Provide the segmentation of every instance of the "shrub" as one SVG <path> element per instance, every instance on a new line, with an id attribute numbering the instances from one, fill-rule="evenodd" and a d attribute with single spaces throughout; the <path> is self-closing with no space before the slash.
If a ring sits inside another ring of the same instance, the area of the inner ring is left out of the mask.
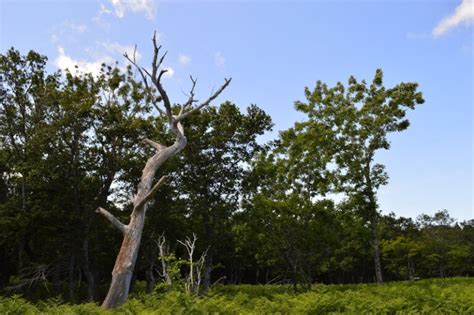
<path id="1" fill-rule="evenodd" d="M 121 307 L 113 311 L 102 310 L 97 304 L 91 303 L 72 305 L 63 303 L 62 299 L 54 298 L 33 304 L 20 296 L 0 297 L 0 314 L 143 314 L 298 314 L 361 313 L 403 314 L 407 313 L 428 314 L 474 314 L 474 278 L 451 278 L 387 283 L 383 285 L 371 284 L 345 285 L 316 285 L 309 291 L 301 293 L 294 293 L 290 285 L 221 285 L 213 287 L 207 297 L 193 296 L 176 289 L 161 293 L 145 294 L 140 292 L 136 294 Z"/>

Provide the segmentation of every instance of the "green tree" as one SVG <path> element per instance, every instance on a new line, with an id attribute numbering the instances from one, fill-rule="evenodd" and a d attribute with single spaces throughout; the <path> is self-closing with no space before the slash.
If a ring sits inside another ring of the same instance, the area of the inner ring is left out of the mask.
<path id="1" fill-rule="evenodd" d="M 4 199 L 0 207 L 3 236 L 2 240 L 4 260 L 10 261 L 10 266 L 17 262 L 15 274 L 20 275 L 22 287 L 30 287 L 32 280 L 45 278 L 52 281 L 58 293 L 62 283 L 68 283 L 70 300 L 77 295 L 82 279 L 86 278 L 88 299 L 93 299 L 95 294 L 95 275 L 103 276 L 99 269 L 105 262 L 99 258 L 110 248 L 109 241 L 113 243 L 114 237 L 104 238 L 90 247 L 90 239 L 96 238 L 100 231 L 94 220 L 93 209 L 99 204 L 104 206 L 113 192 L 112 182 L 117 196 L 121 188 L 134 183 L 129 180 L 142 170 L 134 164 L 144 160 L 144 153 L 137 143 L 147 136 L 154 135 L 156 124 L 153 119 L 144 117 L 152 106 L 144 104 L 143 87 L 135 82 L 130 68 L 123 73 L 117 68 L 104 65 L 101 75 L 97 79 L 89 74 L 73 75 L 67 72 L 47 75 L 45 70 L 46 58 L 34 52 L 23 57 L 18 51 L 12 49 L 0 58 L 8 94 L 2 101 L 2 114 L 0 121 L 2 131 L 1 148 L 2 182 L 6 185 Z M 11 266 L 3 277 L 8 282 Z"/>
<path id="2" fill-rule="evenodd" d="M 471 251 L 473 240 L 462 238 L 463 230 L 449 214 L 446 209 L 437 212 L 432 216 L 424 214 L 419 216 L 417 221 L 420 225 L 422 248 L 424 258 L 422 266 L 423 266 L 425 275 L 431 277 L 437 276 L 442 277 L 457 275 L 463 275 L 472 270 L 471 264 L 473 255 Z"/>
<path id="3" fill-rule="evenodd" d="M 387 137 L 391 133 L 405 130 L 409 125 L 406 113 L 408 109 L 414 109 L 416 105 L 424 102 L 417 83 L 401 83 L 391 88 L 384 88 L 383 83 L 383 74 L 381 70 L 377 70 L 371 84 L 363 80 L 359 83 L 353 76 L 349 78 L 347 87 L 338 82 L 333 88 L 319 81 L 313 90 L 305 88 L 306 102 L 297 101 L 294 107 L 308 117 L 305 121 L 297 122 L 294 127 L 282 133 L 282 145 L 288 153 L 291 167 L 291 175 L 310 196 L 331 191 L 346 193 L 351 198 L 356 199 L 357 210 L 365 221 L 369 223 L 371 229 L 376 278 L 379 283 L 383 281 L 377 225 L 379 215 L 376 194 L 379 187 L 387 183 L 388 177 L 382 164 L 376 163 L 375 156 L 378 150 L 391 148 Z"/>
<path id="4" fill-rule="evenodd" d="M 211 272 L 215 266 L 222 266 L 232 259 L 232 236 L 231 232 L 232 217 L 239 209 L 242 182 L 250 161 L 260 150 L 261 146 L 257 142 L 257 137 L 271 128 L 271 119 L 264 111 L 254 105 L 250 106 L 243 112 L 234 104 L 226 102 L 217 107 L 209 106 L 187 120 L 187 129 L 194 131 L 188 134 L 188 144 L 181 155 L 169 164 L 167 171 L 172 177 L 165 198 L 174 200 L 160 200 L 160 209 L 165 204 L 167 208 L 160 211 L 151 210 L 148 219 L 150 223 L 144 238 L 158 235 L 164 231 L 171 243 L 195 233 L 198 238 L 199 252 L 208 249 L 203 274 L 203 295 L 207 292 L 211 279 Z M 148 258 L 147 264 L 154 265 L 157 254 Z M 152 248 L 156 248 L 152 241 L 148 241 Z"/>
<path id="5" fill-rule="evenodd" d="M 203 277 L 204 293 L 210 285 L 212 266 L 217 265 L 215 255 L 222 252 L 223 239 L 227 239 L 232 242 L 228 231 L 231 230 L 231 218 L 239 208 L 242 182 L 247 168 L 252 158 L 257 154 L 261 147 L 257 142 L 257 137 L 271 128 L 271 118 L 262 110 L 254 105 L 248 107 L 246 113 L 242 113 L 236 105 L 227 102 L 218 107 L 209 107 L 188 120 L 189 128 L 196 132 L 188 136 L 190 143 L 184 151 L 181 170 L 179 178 L 181 193 L 187 196 L 186 201 L 188 213 L 192 222 L 192 229 L 202 236 L 205 245 L 208 249 Z"/>
<path id="6" fill-rule="evenodd" d="M 316 200 L 309 197 L 308 192 L 300 182 L 294 180 L 288 171 L 289 161 L 277 146 L 276 150 L 272 150 L 262 153 L 253 162 L 252 168 L 245 182 L 245 197 L 243 201 L 243 211 L 239 216 L 238 224 L 235 228 L 239 238 L 238 249 L 241 253 L 247 251 L 252 253 L 255 260 L 255 265 L 282 275 L 284 279 L 291 279 L 295 290 L 300 282 L 307 289 L 316 277 L 329 271 L 331 258 L 335 251 L 337 239 L 332 232 L 338 224 L 334 212 L 334 203 L 326 199 Z"/>

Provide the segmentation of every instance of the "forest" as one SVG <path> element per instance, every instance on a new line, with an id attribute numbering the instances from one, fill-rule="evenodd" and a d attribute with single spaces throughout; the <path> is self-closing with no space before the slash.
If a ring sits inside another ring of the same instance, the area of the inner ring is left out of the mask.
<path id="1" fill-rule="evenodd" d="M 79 313 L 99 313 L 98 302 L 106 309 L 120 307 L 131 296 L 126 313 L 141 313 L 139 304 L 154 308 L 175 305 L 162 313 L 184 313 L 206 302 L 206 309 L 193 312 L 248 313 L 297 311 L 297 302 L 311 292 L 331 293 L 331 300 L 318 300 L 316 313 L 342 310 L 358 312 L 363 305 L 348 301 L 343 305 L 341 292 L 359 286 L 367 302 L 375 296 L 392 311 L 399 309 L 401 304 L 391 304 L 383 297 L 400 292 L 420 298 L 422 289 L 432 285 L 432 293 L 443 289 L 443 280 L 453 285 L 452 293 L 439 293 L 437 301 L 455 312 L 474 312 L 472 303 L 474 267 L 474 220 L 459 222 L 445 209 L 411 218 L 380 211 L 377 195 L 378 190 L 389 183 L 389 175 L 377 158 L 378 152 L 391 150 L 390 135 L 409 129 L 409 113 L 425 102 L 417 82 L 403 82 L 386 87 L 383 70 L 375 68 L 373 78 L 344 78 L 332 87 L 318 80 L 313 87 L 303 87 L 305 99 L 295 100 L 294 109 L 305 117 L 270 141 L 260 140 L 273 129 L 272 117 L 256 104 L 236 104 L 229 100 L 216 105 L 214 100 L 233 85 L 229 78 L 207 98 L 195 97 L 194 86 L 200 82 L 190 76 L 187 102 L 175 103 L 162 84 L 164 54 L 154 40 L 152 69 L 141 67 L 133 56 L 126 55 L 128 67 L 103 63 L 100 75 L 48 70 L 48 57 L 34 51 L 22 52 L 13 48 L 0 55 L 0 72 L 3 78 L 0 111 L 0 274 L 1 314 L 16 308 L 17 313 L 48 312 L 47 306 L 32 311 L 33 303 L 44 301 L 58 313 L 68 312 L 59 305 L 85 303 Z M 274 306 L 249 301 L 270 295 L 270 289 L 275 291 Z M 242 299 L 240 306 L 221 306 L 231 296 Z M 395 281 L 408 281 L 408 288 L 400 288 Z M 178 300 L 183 305 L 180 309 L 170 300 Z M 440 309 L 423 309 L 430 314 Z"/>

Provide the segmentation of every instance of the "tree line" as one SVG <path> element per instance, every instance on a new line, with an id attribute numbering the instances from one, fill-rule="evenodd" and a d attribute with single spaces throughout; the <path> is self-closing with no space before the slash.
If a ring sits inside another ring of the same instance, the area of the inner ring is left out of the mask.
<path id="1" fill-rule="evenodd" d="M 388 183 L 388 174 L 376 158 L 376 152 L 390 149 L 389 135 L 410 127 L 405 114 L 425 102 L 415 82 L 403 82 L 391 88 L 383 86 L 383 71 L 377 70 L 371 82 L 350 77 L 346 84 L 338 83 L 332 87 L 318 81 L 313 89 L 305 88 L 305 100 L 295 102 L 295 108 L 306 117 L 268 143 L 262 143 L 257 138 L 273 129 L 271 117 L 255 104 L 243 109 L 229 100 L 219 105 L 197 104 L 194 98 L 195 79 L 191 78 L 192 86 L 187 100 L 181 104 L 172 103 L 161 90 L 160 58 L 155 59 L 156 70 L 146 75 L 130 55 L 128 68 L 104 64 L 99 76 L 58 71 L 48 74 L 46 57 L 32 50 L 24 55 L 13 48 L 0 55 L 0 70 L 4 79 L 0 111 L 0 289 L 4 294 L 21 293 L 32 298 L 59 294 L 71 301 L 103 299 L 109 285 L 121 242 L 127 239 L 120 222 L 132 222 L 134 213 L 143 213 L 140 251 L 133 252 L 137 259 L 127 271 L 126 285 L 117 280 L 123 288 L 145 281 L 149 290 L 173 280 L 168 276 L 194 275 L 193 264 L 177 264 L 183 260 L 203 258 L 198 270 L 200 292 L 204 294 L 212 283 L 291 283 L 297 289 L 310 287 L 312 283 L 348 283 L 474 275 L 474 221 L 456 222 L 444 208 L 431 216 L 422 214 L 415 219 L 380 213 L 376 190 Z M 162 151 L 181 141 L 182 134 L 186 143 L 153 170 L 147 183 L 143 187 L 144 166 Z M 342 201 L 334 201 L 333 194 L 343 195 Z M 167 182 L 159 181 L 152 187 L 155 177 Z M 216 96 L 231 82 L 226 82 Z"/>

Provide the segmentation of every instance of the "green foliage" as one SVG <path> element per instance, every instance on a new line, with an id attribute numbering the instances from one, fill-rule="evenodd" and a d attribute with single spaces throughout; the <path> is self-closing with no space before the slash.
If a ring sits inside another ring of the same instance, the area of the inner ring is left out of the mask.
<path id="1" fill-rule="evenodd" d="M 367 220 L 371 220 L 376 211 L 375 194 L 378 188 L 387 183 L 388 178 L 383 165 L 375 163 L 375 155 L 378 150 L 387 150 L 391 147 L 388 137 L 390 133 L 403 131 L 410 125 L 406 116 L 407 110 L 414 109 L 416 105 L 424 103 L 422 93 L 418 91 L 418 83 L 403 82 L 391 88 L 383 87 L 383 71 L 378 68 L 370 85 L 364 80 L 359 82 L 352 75 L 345 86 L 339 82 L 332 88 L 318 80 L 313 90 L 305 89 L 306 102 L 299 101 L 295 102 L 295 108 L 307 116 L 306 120 L 295 123 L 294 127 L 282 132 L 277 152 L 284 153 L 287 159 L 287 171 L 296 181 L 296 188 L 305 191 L 311 196 L 318 194 L 325 194 L 331 190 L 358 196 L 361 213 Z M 363 202 L 371 204 L 365 206 Z"/>
<path id="2" fill-rule="evenodd" d="M 372 243 L 377 281 L 382 282 L 382 267 L 380 263 L 379 237 L 377 224 L 379 212 L 376 194 L 379 188 L 388 183 L 388 175 L 383 164 L 376 163 L 376 153 L 380 150 L 387 150 L 391 147 L 388 137 L 390 133 L 403 131 L 408 128 L 409 122 L 406 117 L 407 111 L 424 102 L 422 95 L 418 90 L 418 84 L 413 82 L 403 82 L 391 88 L 383 87 L 383 73 L 381 69 L 377 69 L 372 82 L 358 81 L 351 75 L 345 87 L 340 81 L 332 88 L 318 80 L 314 89 L 305 88 L 306 101 L 295 101 L 296 110 L 306 115 L 306 119 L 295 123 L 293 127 L 281 133 L 273 152 L 257 162 L 265 165 L 264 169 L 273 163 L 281 175 L 268 183 L 271 198 L 288 199 L 288 194 L 297 194 L 307 201 L 320 196 L 325 196 L 329 193 L 343 193 L 352 205 L 352 209 L 363 219 L 362 223 L 369 222 L 372 235 Z M 274 190 L 280 193 L 275 196 Z"/>
<path id="3" fill-rule="evenodd" d="M 139 295 L 132 298 L 124 305 L 113 311 L 102 310 L 98 305 L 91 303 L 74 305 L 66 304 L 59 304 L 55 301 L 48 301 L 34 305 L 18 296 L 7 298 L 0 298 L 0 314 L 39 314 L 43 313 L 54 314 L 208 314 L 212 313 L 229 314 L 316 314 L 339 313 L 362 314 L 368 313 L 387 314 L 404 314 L 408 313 L 425 314 L 469 314 L 474 312 L 474 280 L 470 278 L 453 278 L 389 283 L 382 286 L 373 284 L 341 285 L 316 285 L 309 291 L 295 295 L 289 286 L 231 285 L 213 287 L 207 297 L 191 296 L 175 290 L 162 294 Z"/>
<path id="4" fill-rule="evenodd" d="M 23 56 L 13 48 L 0 56 L 0 70 L 5 77 L 7 96 L 0 105 L 0 182 L 7 187 L 0 199 L 0 259 L 6 266 L 0 267 L 0 288 L 16 286 L 15 292 L 28 292 L 30 297 L 34 297 L 34 286 L 47 280 L 53 283 L 53 294 L 63 293 L 64 278 L 68 278 L 69 294 L 71 301 L 75 295 L 82 298 L 81 287 L 81 277 L 90 284 L 87 295 L 90 300 L 95 296 L 95 275 L 104 272 L 100 268 L 110 269 L 113 262 L 113 245 L 117 234 L 103 232 L 104 221 L 100 222 L 93 210 L 100 206 L 106 206 L 112 193 L 116 203 L 128 204 L 127 190 L 138 176 L 144 155 L 140 141 L 160 129 L 160 124 L 144 116 L 150 111 L 150 106 L 143 103 L 142 86 L 134 81 L 130 68 L 124 71 L 118 68 L 104 65 L 99 78 L 88 74 L 75 75 L 58 72 L 48 75 L 46 71 L 46 58 L 32 51 Z M 18 283 L 8 283 L 11 275 L 17 275 Z M 117 210 L 112 203 L 109 208 Z M 101 242 L 91 242 L 98 238 Z"/>
<path id="5" fill-rule="evenodd" d="M 379 237 L 383 270 L 387 280 L 474 275 L 474 221 L 458 223 L 444 210 L 415 220 L 379 214 L 376 191 L 389 180 L 383 166 L 376 163 L 376 153 L 390 148 L 390 134 L 408 129 L 408 112 L 424 102 L 416 83 L 403 83 L 384 88 L 382 70 L 377 70 L 371 82 L 359 81 L 351 77 L 346 84 L 338 83 L 332 87 L 318 81 L 314 88 L 305 90 L 306 100 L 296 102 L 295 108 L 307 117 L 287 130 L 274 142 L 263 144 L 257 138 L 272 128 L 271 118 L 255 104 L 245 108 L 228 101 L 218 106 L 206 108 L 185 120 L 185 127 L 188 144 L 182 155 L 167 162 L 156 176 L 167 174 L 170 180 L 155 197 L 148 210 L 139 258 L 135 271 L 134 299 L 120 310 L 124 313 L 153 312 L 153 308 L 167 312 L 187 313 L 218 312 L 335 312 L 343 310 L 357 313 L 363 306 L 378 312 L 405 309 L 405 298 L 395 284 L 383 287 L 317 286 L 310 290 L 312 283 L 353 283 L 374 281 L 372 244 Z M 93 211 L 102 205 L 122 219 L 128 216 L 129 200 L 151 149 L 142 144 L 146 137 L 168 145 L 171 141 L 162 118 L 156 119 L 141 83 L 136 81 L 131 68 L 103 65 L 100 75 L 47 72 L 47 58 L 33 51 L 23 55 L 13 48 L 0 55 L 0 71 L 5 78 L 6 95 L 0 104 L 0 286 L 1 294 L 21 293 L 30 302 L 58 296 L 34 305 L 16 296 L 2 300 L 0 313 L 29 313 L 50 311 L 54 313 L 102 313 L 95 304 L 67 305 L 62 302 L 97 301 L 104 296 L 121 235 Z M 217 280 L 227 283 L 294 283 L 292 290 L 304 283 L 305 294 L 294 295 L 288 286 L 228 286 L 212 289 L 209 299 L 185 296 L 181 279 L 187 268 L 181 259 L 187 254 L 175 241 L 195 232 L 199 239 L 196 254 L 209 248 L 201 283 L 209 284 Z M 175 286 L 161 285 L 154 236 L 164 232 L 172 245 L 166 258 Z M 407 300 L 438 299 L 439 288 L 425 289 L 406 283 Z M 337 204 L 330 197 L 332 192 L 345 194 L 347 199 Z M 421 308 L 414 302 L 417 311 L 437 311 L 429 301 Z M 343 294 L 346 290 L 358 303 L 347 301 Z M 447 303 L 457 298 L 442 290 Z M 425 288 L 442 283 L 424 281 Z M 155 295 L 142 296 L 147 279 L 146 289 Z M 389 287 L 398 298 L 389 299 Z M 460 300 L 468 293 L 459 292 Z"/>

